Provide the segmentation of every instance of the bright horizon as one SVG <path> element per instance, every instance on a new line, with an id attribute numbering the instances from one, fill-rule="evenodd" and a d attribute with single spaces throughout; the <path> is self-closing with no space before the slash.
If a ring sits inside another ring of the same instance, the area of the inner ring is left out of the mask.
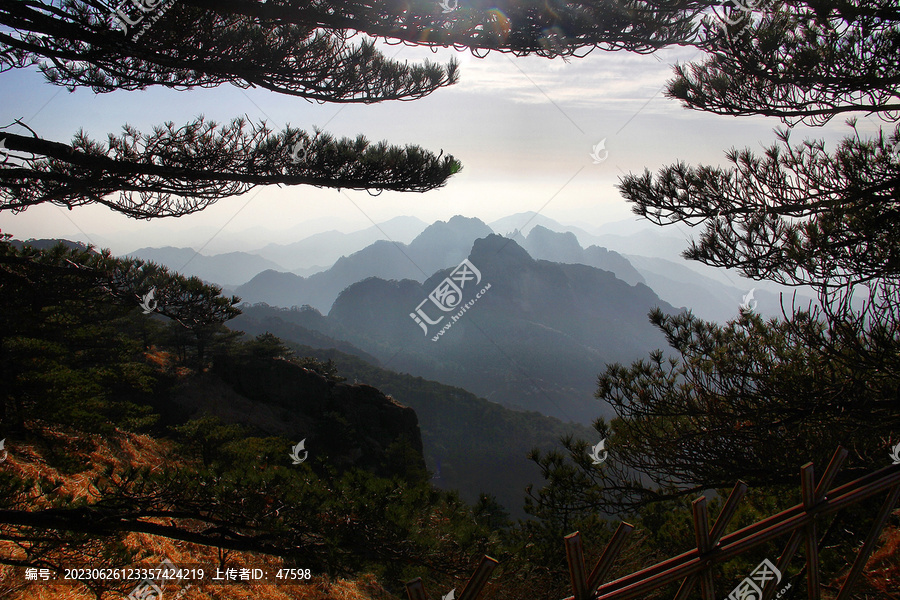
<path id="1" fill-rule="evenodd" d="M 35 68 L 15 70 L 4 75 L 11 84 L 0 90 L 5 125 L 19 118 L 44 138 L 68 143 L 80 128 L 98 142 L 128 123 L 144 133 L 169 120 L 179 125 L 202 115 L 221 124 L 243 115 L 279 130 L 288 124 L 311 131 L 314 125 L 337 136 L 357 136 L 398 145 L 417 144 L 436 153 L 450 153 L 462 161 L 463 169 L 442 188 L 424 194 L 388 192 L 375 196 L 363 191 L 320 189 L 307 186 L 257 188 L 241 196 L 224 199 L 198 214 L 139 222 L 97 205 L 68 210 L 44 204 L 18 214 L 0 213 L 0 230 L 17 238 L 64 238 L 86 242 L 123 254 L 148 245 L 202 248 L 204 254 L 251 249 L 249 239 L 270 239 L 285 244 L 326 230 L 354 231 L 401 216 L 414 216 L 429 224 L 458 214 L 488 222 L 518 213 L 535 212 L 566 225 L 578 226 L 590 231 L 608 223 L 637 219 L 614 186 L 622 175 L 657 169 L 680 160 L 693 164 L 725 164 L 724 153 L 732 147 L 760 150 L 774 143 L 774 129 L 785 127 L 779 120 L 765 117 L 724 117 L 688 110 L 661 93 L 674 64 L 699 57 L 696 49 L 671 48 L 649 55 L 595 51 L 583 59 L 514 58 L 494 51 L 482 60 L 461 52 L 379 44 L 387 56 L 415 63 L 427 59 L 445 64 L 453 55 L 460 61 L 461 81 L 417 101 L 354 105 L 316 104 L 258 89 L 244 90 L 231 86 L 182 92 L 157 88 L 142 91 L 99 94 L 81 88 L 72 93 L 45 82 Z M 822 138 L 829 148 L 852 131 L 837 118 L 822 128 L 795 127 L 791 139 Z M 882 124 L 873 118 L 861 118 L 858 128 L 863 135 L 875 135 Z M 592 147 L 604 140 L 609 159 L 597 164 L 590 158 Z"/>

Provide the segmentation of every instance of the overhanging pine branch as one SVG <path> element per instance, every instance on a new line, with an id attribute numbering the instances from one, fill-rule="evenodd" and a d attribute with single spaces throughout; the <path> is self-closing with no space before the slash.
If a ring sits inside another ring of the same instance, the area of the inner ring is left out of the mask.
<path id="1" fill-rule="evenodd" d="M 18 211 L 45 202 L 71 207 L 98 202 L 134 218 L 178 216 L 199 211 L 220 199 L 245 193 L 259 185 L 309 185 L 321 187 L 422 192 L 440 187 L 462 167 L 452 156 L 437 156 L 416 146 L 396 147 L 381 143 L 373 144 L 361 136 L 337 140 L 326 134 L 311 135 L 289 127 L 276 135 L 263 124 L 251 125 L 241 118 L 222 128 L 201 118 L 178 128 L 169 123 L 146 136 L 127 126 L 121 136 L 110 135 L 107 144 L 98 143 L 79 132 L 71 146 L 35 137 L 5 134 L 6 146 L 17 158 L 0 171 L 0 210 Z"/>
<path id="2" fill-rule="evenodd" d="M 900 66 L 896 59 L 900 46 L 900 11 L 893 1 L 854 0 L 849 2 L 829 2 L 805 3 L 765 2 L 753 11 L 734 17 L 740 21 L 727 34 L 708 20 L 700 47 L 707 51 L 707 57 L 701 62 L 676 66 L 676 77 L 669 83 L 667 95 L 682 101 L 687 108 L 732 116 L 759 115 L 774 116 L 791 125 L 801 122 L 811 125 L 823 125 L 836 115 L 857 112 L 875 114 L 887 121 L 895 121 L 900 111 Z"/>
<path id="3" fill-rule="evenodd" d="M 257 87 L 322 102 L 372 103 L 387 100 L 408 100 L 424 97 L 437 89 L 456 82 L 458 75 L 455 61 L 443 67 L 430 62 L 412 66 L 386 58 L 369 40 L 353 45 L 340 35 L 317 29 L 312 24 L 264 23 L 242 15 L 216 13 L 176 1 L 167 2 L 165 12 L 128 17 L 136 23 L 125 32 L 113 26 L 113 11 L 102 3 L 65 0 L 56 8 L 30 0 L 0 5 L 0 23 L 12 31 L 0 33 L 0 70 L 38 63 L 49 81 L 73 89 L 84 85 L 98 92 L 142 89 L 155 84 L 177 89 L 212 87 L 228 82 L 241 87 Z M 141 27 L 152 24 L 152 30 L 138 36 Z"/>

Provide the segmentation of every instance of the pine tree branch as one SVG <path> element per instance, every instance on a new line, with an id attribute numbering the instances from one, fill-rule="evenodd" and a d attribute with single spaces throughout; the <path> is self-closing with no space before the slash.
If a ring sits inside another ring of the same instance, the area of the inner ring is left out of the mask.
<path id="1" fill-rule="evenodd" d="M 779 117 L 787 124 L 822 125 L 837 115 L 854 112 L 874 114 L 887 121 L 895 121 L 900 113 L 900 65 L 895 58 L 900 51 L 900 10 L 889 0 L 875 2 L 856 0 L 849 2 L 804 3 L 800 2 L 770 2 L 762 5 L 756 19 L 748 15 L 738 31 L 726 33 L 708 20 L 699 46 L 709 55 L 703 62 L 676 66 L 676 77 L 669 82 L 666 95 L 682 101 L 685 107 L 717 114 L 737 116 L 762 115 Z"/>
<path id="2" fill-rule="evenodd" d="M 227 82 L 244 88 L 257 87 L 321 102 L 372 103 L 387 100 L 409 100 L 424 97 L 439 88 L 458 81 L 457 64 L 452 61 L 445 67 L 426 61 L 422 66 L 412 66 L 387 59 L 369 40 L 352 46 L 343 37 L 308 24 L 260 23 L 250 17 L 206 11 L 177 0 L 169 0 L 158 14 L 143 14 L 126 1 L 126 18 L 136 23 L 130 27 L 118 16 L 127 32 L 113 26 L 115 12 L 99 1 L 62 0 L 57 7 L 33 0 L 0 5 L 0 23 L 13 31 L 0 33 L 0 71 L 38 63 L 49 81 L 73 89 L 84 85 L 99 93 L 122 89 L 135 90 L 157 85 L 178 89 L 217 86 Z M 142 26 L 152 25 L 152 30 L 135 39 Z"/>
<path id="3" fill-rule="evenodd" d="M 438 0 L 414 0 L 409 2 L 321 1 L 272 0 L 262 3 L 252 0 L 184 0 L 189 4 L 225 14 L 237 14 L 298 24 L 310 24 L 334 31 L 351 30 L 389 41 L 436 47 L 452 47 L 480 52 L 493 50 L 521 56 L 532 54 L 549 57 L 562 56 L 583 56 L 595 48 L 649 53 L 671 45 L 692 44 L 698 31 L 696 18 L 708 3 L 683 0 L 616 1 L 603 3 L 523 0 L 491 2 L 446 0 L 443 4 Z"/>
<path id="4" fill-rule="evenodd" d="M 448 178 L 462 167 L 452 156 L 436 156 L 414 145 L 401 148 L 383 143 L 372 144 L 364 138 L 336 140 L 327 134 L 312 136 L 289 127 L 276 136 L 264 123 L 249 126 L 243 118 L 221 128 L 200 118 L 177 129 L 171 122 L 144 136 L 128 126 L 120 137 L 110 135 L 107 144 L 96 142 L 79 132 L 71 146 L 34 137 L 5 134 L 6 145 L 11 151 L 30 154 L 0 170 L 0 210 L 18 211 L 46 202 L 70 208 L 95 202 L 136 219 L 184 215 L 199 211 L 219 200 L 244 193 L 260 185 L 311 185 L 319 187 L 405 191 L 426 191 L 443 186 Z"/>
<path id="5" fill-rule="evenodd" d="M 7 525 L 31 527 L 41 530 L 61 530 L 105 536 L 123 532 L 157 535 L 171 539 L 240 551 L 253 551 L 276 556 L 314 558 L 316 544 L 310 539 L 296 540 L 276 539 L 273 534 L 244 535 L 227 528 L 219 527 L 198 531 L 179 526 L 161 524 L 140 520 L 147 517 L 139 513 L 125 516 L 110 512 L 88 508 L 72 509 L 49 509 L 33 511 L 0 510 L 0 524 Z M 183 517 L 183 511 L 179 511 L 179 518 L 187 518 L 198 523 L 205 522 L 202 514 Z"/>
<path id="6" fill-rule="evenodd" d="M 882 137 L 868 141 L 853 137 L 845 138 L 833 155 L 825 151 L 824 142 L 808 141 L 791 146 L 788 132 L 780 132 L 781 145 L 768 148 L 762 156 L 733 150 L 726 155 L 733 168 L 693 167 L 680 163 L 661 169 L 658 174 L 628 175 L 618 185 L 627 201 L 634 203 L 633 211 L 660 224 L 685 223 L 693 226 L 705 223 L 705 230 L 683 255 L 687 258 L 717 267 L 738 268 L 749 278 L 773 280 L 786 285 L 849 288 L 860 283 L 900 279 L 900 206 L 900 157 L 895 150 L 900 135 L 897 131 L 892 142 Z"/>

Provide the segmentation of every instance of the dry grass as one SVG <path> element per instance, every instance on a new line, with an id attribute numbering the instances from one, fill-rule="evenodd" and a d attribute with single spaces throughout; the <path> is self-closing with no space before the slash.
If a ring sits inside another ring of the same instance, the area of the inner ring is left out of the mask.
<path id="1" fill-rule="evenodd" d="M 872 597 L 881 600 L 900 600 L 900 529 L 892 527 L 886 527 L 880 536 L 879 545 L 870 557 L 863 572 L 864 581 L 857 585 L 873 591 Z M 900 514 L 898 510 L 896 514 Z"/>
<path id="2" fill-rule="evenodd" d="M 356 580 L 330 579 L 314 572 L 311 579 L 294 583 L 276 582 L 275 573 L 283 565 L 281 559 L 249 553 L 228 552 L 222 557 L 216 549 L 144 534 L 129 534 L 125 539 L 126 545 L 149 557 L 129 567 L 156 568 L 165 557 L 180 567 L 204 568 L 204 581 L 170 582 L 164 589 L 164 600 L 174 600 L 183 586 L 192 584 L 177 597 L 181 600 L 371 600 L 391 597 L 372 576 L 363 576 Z M 95 499 L 98 494 L 97 485 L 105 466 L 130 464 L 139 467 L 157 468 L 168 461 L 169 444 L 144 435 L 120 433 L 108 438 L 94 438 L 95 449 L 85 454 L 85 464 L 91 467 L 74 475 L 67 475 L 51 467 L 42 456 L 45 442 L 19 443 L 11 449 L 3 469 L 22 477 L 58 479 L 63 484 L 62 489 L 76 497 Z M 126 597 L 139 581 L 114 583 L 107 589 L 91 590 L 86 584 L 25 581 L 25 568 L 0 564 L 0 600 L 116 600 Z M 232 568 L 262 568 L 269 574 L 271 581 L 264 583 L 245 582 L 217 584 L 210 581 L 219 565 Z M 44 431 L 41 436 L 51 444 L 63 447 L 79 442 L 78 438 L 55 431 Z M 15 560 L 26 560 L 26 555 L 22 549 L 8 541 L 0 541 L 0 555 Z"/>
<path id="3" fill-rule="evenodd" d="M 354 580 L 330 579 L 314 572 L 311 580 L 294 583 L 277 582 L 273 575 L 282 565 L 281 559 L 249 553 L 229 552 L 221 557 L 216 549 L 144 534 L 130 534 L 125 539 L 126 545 L 149 556 L 131 567 L 156 567 L 164 557 L 181 567 L 202 567 L 206 572 L 203 582 L 195 581 L 179 596 L 179 600 L 364 600 L 393 598 L 372 575 L 364 575 Z M 90 468 L 75 475 L 67 475 L 49 466 L 42 456 L 46 444 L 65 447 L 85 440 L 56 431 L 45 431 L 41 433 L 44 442 L 31 444 L 19 443 L 10 450 L 4 469 L 23 477 L 60 479 L 66 491 L 77 497 L 96 498 L 97 485 L 105 466 L 130 465 L 141 467 L 157 468 L 169 461 L 169 443 L 143 435 L 122 433 L 106 438 L 93 438 L 94 449 L 85 453 L 85 462 Z M 121 583 L 115 588 L 93 591 L 84 585 L 24 581 L 24 568 L 0 565 L 0 600 L 118 600 L 127 596 L 137 582 Z M 900 600 L 900 530 L 888 526 L 882 533 L 876 550 L 870 558 L 852 596 L 856 600 Z M 265 569 L 272 581 L 264 583 L 245 582 L 222 584 L 210 582 L 218 566 Z M 14 559 L 25 560 L 24 552 L 9 542 L 0 541 L 0 555 Z M 843 573 L 823 587 L 825 596 L 838 589 L 847 573 Z M 180 586 L 172 582 L 165 589 L 164 600 L 176 600 Z M 533 587 L 531 597 L 541 597 Z M 498 590 L 502 597 L 505 590 Z"/>

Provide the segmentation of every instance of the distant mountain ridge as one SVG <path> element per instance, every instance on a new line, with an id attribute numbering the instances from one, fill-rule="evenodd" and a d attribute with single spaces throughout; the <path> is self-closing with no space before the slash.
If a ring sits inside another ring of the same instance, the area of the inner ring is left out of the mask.
<path id="1" fill-rule="evenodd" d="M 164 248 L 143 248 L 133 251 L 128 256 L 163 265 L 186 276 L 196 276 L 203 280 L 221 285 L 238 285 L 264 270 L 283 270 L 282 266 L 254 254 L 243 252 L 234 252 L 209 256 L 202 255 L 191 248 L 162 247 Z"/>
<path id="2" fill-rule="evenodd" d="M 441 323 L 425 335 L 410 315 L 450 273 L 452 269 L 439 270 L 423 284 L 410 280 L 394 281 L 372 278 L 353 284 L 340 294 L 327 318 L 346 333 L 344 340 L 378 358 L 386 366 L 461 387 L 507 406 L 538 411 L 558 418 L 586 423 L 609 411 L 593 398 L 597 375 L 607 363 L 645 358 L 648 351 L 666 346 L 662 335 L 648 323 L 647 314 L 654 306 L 670 312 L 677 311 L 643 284 L 630 285 L 609 272 L 581 264 L 563 264 L 535 260 L 513 240 L 493 234 L 475 241 L 468 259 L 482 273 L 478 289 L 490 282 L 491 288 L 437 342 L 431 341 Z M 436 319 L 439 312 L 430 305 L 431 316 Z M 471 300 L 468 291 L 463 300 Z"/>
<path id="3" fill-rule="evenodd" d="M 583 246 L 587 246 L 595 242 L 594 235 L 582 228 L 568 225 L 564 225 L 555 220 L 533 211 L 529 211 L 512 215 L 493 221 L 489 225 L 497 234 L 509 236 L 517 232 L 527 236 L 536 226 L 558 233 L 573 233 Z"/>
<path id="4" fill-rule="evenodd" d="M 630 283 L 640 282 L 649 286 L 664 300 L 674 306 L 689 309 L 697 316 L 703 319 L 723 323 L 738 316 L 741 302 L 753 290 L 751 304 L 758 313 L 768 316 L 779 316 L 781 312 L 781 301 L 777 292 L 767 289 L 768 284 L 755 282 L 734 274 L 730 276 L 720 270 L 714 270 L 699 264 L 689 264 L 678 256 L 674 249 L 685 244 L 673 236 L 660 236 L 651 230 L 637 231 L 631 223 L 627 223 L 631 230 L 629 237 L 605 233 L 593 237 L 616 243 L 626 239 L 631 240 L 624 246 L 638 249 L 651 255 L 625 254 L 597 246 L 583 249 L 572 231 L 555 231 L 540 225 L 532 226 L 526 238 L 519 231 L 512 236 L 534 257 L 558 262 L 586 264 L 614 272 L 621 279 Z M 672 261 L 654 255 L 668 252 L 674 253 Z M 805 305 L 811 299 L 801 295 L 799 300 Z M 702 273 L 709 273 L 717 277 L 711 277 Z"/>
<path id="5" fill-rule="evenodd" d="M 296 271 L 318 266 L 324 269 L 332 265 L 340 258 L 358 251 L 380 240 L 386 239 L 400 244 L 409 243 L 429 225 L 414 216 L 400 216 L 368 228 L 350 233 L 343 233 L 339 231 L 331 231 L 315 234 L 290 244 L 270 244 L 249 252 L 284 266 L 286 271 Z M 239 283 L 247 282 L 248 278 Z"/>
<path id="6" fill-rule="evenodd" d="M 535 212 L 523 212 L 486 224 L 478 219 L 458 216 L 426 226 L 424 222 L 414 217 L 399 217 L 354 233 L 325 232 L 288 245 L 269 244 L 266 248 L 289 264 L 325 262 L 339 252 L 343 252 L 331 265 L 290 270 L 282 263 L 248 253 L 202 256 L 190 249 L 141 249 L 132 255 L 154 261 L 214 283 L 252 303 L 262 302 L 283 307 L 310 305 L 326 314 L 343 289 L 370 277 L 392 280 L 410 279 L 421 282 L 434 271 L 453 266 L 466 256 L 474 240 L 494 232 L 509 235 L 534 258 L 570 264 L 584 264 L 610 271 L 629 284 L 645 283 L 672 306 L 689 308 L 700 318 L 721 322 L 735 317 L 744 296 L 752 291 L 760 313 L 771 317 L 781 314 L 779 288 L 768 282 L 754 282 L 733 274 L 682 259 L 679 253 L 688 245 L 677 229 L 650 228 L 636 219 L 610 223 L 592 231 L 562 224 Z M 811 299 L 802 295 L 798 300 L 805 305 Z M 368 239 L 375 241 L 355 250 Z"/>
<path id="7" fill-rule="evenodd" d="M 61 243 L 68 248 L 74 250 L 88 250 L 89 246 L 81 242 L 58 238 L 43 238 L 41 239 L 30 239 L 23 241 L 15 239 L 10 240 L 10 243 L 14 248 L 19 249 L 28 246 L 38 250 L 43 250 L 51 248 Z"/>
<path id="8" fill-rule="evenodd" d="M 532 227 L 526 238 L 518 231 L 511 237 L 534 258 L 556 262 L 572 264 L 583 264 L 612 272 L 620 279 L 632 285 L 639 283 L 646 283 L 643 277 L 626 258 L 616 252 L 594 245 L 583 249 L 574 232 L 556 232 L 540 225 Z"/>
<path id="9" fill-rule="evenodd" d="M 407 245 L 383 240 L 378 240 L 360 251 L 341 258 L 329 269 L 305 278 L 289 273 L 270 271 L 263 272 L 236 289 L 235 293 L 247 302 L 258 302 L 287 307 L 307 304 L 327 313 L 338 295 L 349 286 L 370 277 L 399 280 L 406 279 L 421 281 L 437 270 L 458 264 L 467 254 L 475 239 L 493 233 L 481 220 L 456 216 L 445 222 L 439 221 L 429 226 Z"/>

